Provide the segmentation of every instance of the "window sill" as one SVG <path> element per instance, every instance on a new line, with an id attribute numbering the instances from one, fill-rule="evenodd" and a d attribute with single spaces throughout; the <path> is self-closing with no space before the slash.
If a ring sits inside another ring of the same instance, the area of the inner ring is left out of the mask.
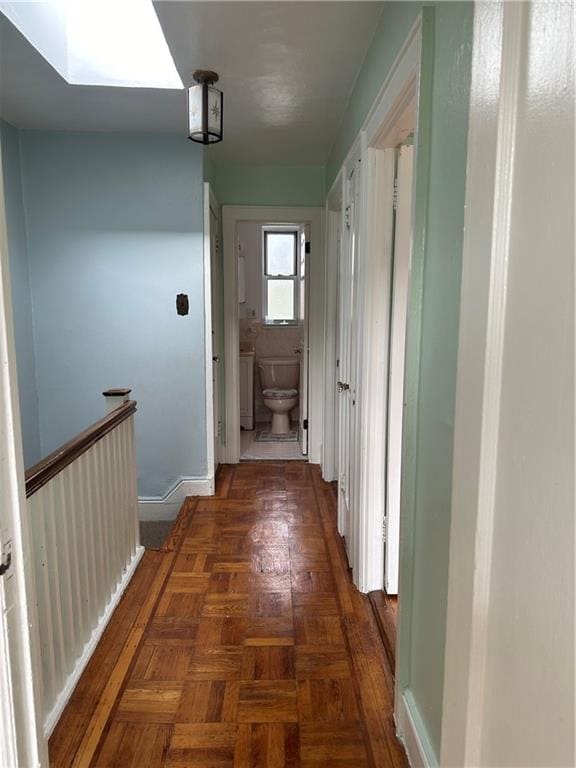
<path id="1" fill-rule="evenodd" d="M 267 327 L 298 327 L 300 322 L 296 321 L 263 321 L 263 325 Z"/>

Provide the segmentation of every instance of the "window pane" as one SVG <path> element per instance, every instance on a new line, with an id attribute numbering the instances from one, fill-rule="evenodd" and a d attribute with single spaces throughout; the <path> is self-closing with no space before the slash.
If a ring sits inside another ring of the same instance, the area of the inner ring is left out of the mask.
<path id="1" fill-rule="evenodd" d="M 266 274 L 274 276 L 288 276 L 296 274 L 296 238 L 294 233 L 268 233 L 266 235 Z"/>
<path id="2" fill-rule="evenodd" d="M 294 320 L 294 280 L 269 280 L 267 283 L 268 298 L 267 305 L 268 309 L 267 314 L 267 320 Z"/>

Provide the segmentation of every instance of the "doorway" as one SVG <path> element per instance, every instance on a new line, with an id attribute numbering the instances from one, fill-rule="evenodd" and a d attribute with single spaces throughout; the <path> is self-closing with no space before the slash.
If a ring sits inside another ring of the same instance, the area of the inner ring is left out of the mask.
<path id="1" fill-rule="evenodd" d="M 413 147 L 417 126 L 417 99 L 420 56 L 416 39 L 407 49 L 406 60 L 374 106 L 328 197 L 329 222 L 328 256 L 337 275 L 333 314 L 339 324 L 330 366 L 338 413 L 332 479 L 338 479 L 338 527 L 344 541 L 354 581 L 360 591 L 370 594 L 394 670 L 398 611 L 402 448 L 405 380 L 404 367 L 408 310 L 413 198 Z M 340 228 L 330 217 L 340 215 Z"/>
<path id="2" fill-rule="evenodd" d="M 278 208 L 223 206 L 224 292 L 224 461 L 235 464 L 244 459 L 298 459 L 320 464 L 324 415 L 324 210 L 316 208 Z"/>
<path id="3" fill-rule="evenodd" d="M 306 460 L 308 452 L 308 357 L 309 353 L 307 269 L 310 256 L 309 226 L 302 222 L 273 223 L 269 222 L 239 221 L 236 228 L 238 263 L 238 308 L 240 369 L 239 386 L 240 412 L 240 460 Z"/>

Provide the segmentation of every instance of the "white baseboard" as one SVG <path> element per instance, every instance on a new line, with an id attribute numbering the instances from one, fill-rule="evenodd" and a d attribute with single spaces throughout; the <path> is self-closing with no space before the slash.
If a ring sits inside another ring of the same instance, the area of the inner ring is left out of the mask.
<path id="1" fill-rule="evenodd" d="M 397 734 L 404 745 L 411 768 L 438 768 L 438 762 L 423 721 L 410 690 L 406 690 L 400 697 L 399 710 L 396 714 Z"/>
<path id="2" fill-rule="evenodd" d="M 105 610 L 84 649 L 82 655 L 78 660 L 73 671 L 70 675 L 63 690 L 59 695 L 52 709 L 46 717 L 44 724 L 44 736 L 48 739 L 56 725 L 97 645 L 137 567 L 144 553 L 144 547 L 139 546 L 136 551 L 121 580 L 107 605 Z"/>
<path id="3" fill-rule="evenodd" d="M 175 486 L 162 497 L 139 497 L 139 520 L 148 521 L 174 520 L 187 496 L 209 496 L 214 494 L 215 488 L 214 475 L 202 478 L 194 477 L 185 477 L 180 479 Z"/>

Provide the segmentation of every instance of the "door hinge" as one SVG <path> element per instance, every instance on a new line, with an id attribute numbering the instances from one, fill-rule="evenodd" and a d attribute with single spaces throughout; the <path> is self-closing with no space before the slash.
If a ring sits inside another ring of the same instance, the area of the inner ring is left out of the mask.
<path id="1" fill-rule="evenodd" d="M 347 206 L 345 209 L 344 221 L 345 225 L 348 230 L 351 228 L 351 206 Z"/>
<path id="2" fill-rule="evenodd" d="M 393 210 L 397 212 L 398 206 L 398 178 L 397 176 L 394 180 L 393 195 Z"/>
<path id="3" fill-rule="evenodd" d="M 302 426 L 304 430 L 308 430 L 308 420 L 307 418 L 303 420 Z"/>
<path id="4" fill-rule="evenodd" d="M 388 517 L 384 515 L 382 522 L 382 538 L 385 543 L 387 541 L 388 521 Z"/>
<path id="5" fill-rule="evenodd" d="M 306 241 L 305 244 L 305 254 L 310 254 L 311 252 L 311 246 L 310 241 Z"/>
<path id="6" fill-rule="evenodd" d="M 12 542 L 8 541 L 2 548 L 2 559 L 0 563 L 0 576 L 4 575 L 11 567 L 12 555 Z"/>

